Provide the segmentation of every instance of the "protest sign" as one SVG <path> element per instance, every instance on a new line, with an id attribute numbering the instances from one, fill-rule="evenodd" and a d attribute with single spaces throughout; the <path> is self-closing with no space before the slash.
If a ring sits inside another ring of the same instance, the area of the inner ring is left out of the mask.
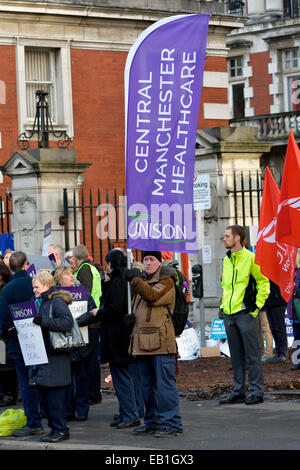
<path id="1" fill-rule="evenodd" d="M 72 296 L 72 304 L 68 305 L 74 319 L 77 319 L 79 316 L 88 311 L 88 287 L 80 285 L 82 286 L 62 287 L 56 287 L 57 290 L 64 290 L 69 292 Z M 85 343 L 89 343 L 88 328 L 89 327 L 85 326 L 84 327 L 80 327 Z"/>
<path id="2" fill-rule="evenodd" d="M 48 256 L 49 246 L 50 246 L 51 232 L 51 221 L 44 225 L 44 236 L 43 243 L 42 256 Z"/>
<path id="3" fill-rule="evenodd" d="M 48 257 L 48 255 L 46 256 L 39 255 L 27 254 L 27 258 L 30 264 L 34 265 L 36 271 L 43 269 L 53 270 L 53 268 L 51 262 Z"/>
<path id="4" fill-rule="evenodd" d="M 55 256 L 52 252 L 48 257 L 49 260 L 52 266 L 53 270 L 57 269 L 58 266 L 56 260 Z"/>
<path id="5" fill-rule="evenodd" d="M 214 320 L 213 318 L 212 325 L 210 339 L 223 339 L 227 338 L 224 322 L 224 320 L 223 319 L 215 318 Z"/>
<path id="6" fill-rule="evenodd" d="M 15 327 L 17 331 L 19 342 L 25 365 L 29 366 L 48 363 L 48 359 L 44 343 L 41 327 L 33 323 L 33 318 L 38 315 L 37 309 L 34 301 L 25 302 L 11 305 L 9 307 Z"/>
<path id="7" fill-rule="evenodd" d="M 28 275 L 33 278 L 36 274 L 36 270 L 34 264 L 31 264 L 27 269 L 27 271 L 26 269 Z"/>

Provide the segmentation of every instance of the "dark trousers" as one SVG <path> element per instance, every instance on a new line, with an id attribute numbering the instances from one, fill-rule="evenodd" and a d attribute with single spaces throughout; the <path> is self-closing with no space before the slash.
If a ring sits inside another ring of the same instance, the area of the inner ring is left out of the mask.
<path id="1" fill-rule="evenodd" d="M 174 354 L 162 354 L 160 355 L 137 356 L 137 363 L 145 406 L 144 424 L 150 428 L 165 428 L 179 432 L 183 431 L 182 423 L 179 408 L 179 398 L 175 375 L 175 358 Z"/>
<path id="2" fill-rule="evenodd" d="M 24 408 L 24 412 L 27 418 L 27 422 L 26 426 L 34 428 L 41 428 L 42 424 L 40 410 L 41 396 L 38 387 L 31 387 L 29 384 L 29 373 L 28 375 L 29 368 L 25 365 L 22 354 L 18 352 L 11 352 L 10 354 L 14 362 L 16 369 L 20 394 L 22 402 Z"/>
<path id="3" fill-rule="evenodd" d="M 52 433 L 61 433 L 69 435 L 69 430 L 67 426 L 66 419 L 66 414 L 65 410 L 66 406 L 66 401 L 67 387 L 44 387 L 40 386 L 39 389 L 42 397 L 42 401 L 48 422 L 48 425 Z"/>
<path id="4" fill-rule="evenodd" d="M 271 331 L 274 339 L 276 352 L 277 356 L 288 356 L 288 346 L 286 329 L 285 320 L 285 316 L 286 306 L 281 306 L 279 307 L 271 307 L 265 308 L 267 315 Z"/>
<path id="5" fill-rule="evenodd" d="M 145 410 L 144 409 L 144 401 L 142 392 L 141 383 L 138 371 L 138 367 L 136 362 L 128 364 L 128 370 L 134 384 L 135 397 L 138 414 L 141 419 L 142 417 L 143 419 Z"/>
<path id="6" fill-rule="evenodd" d="M 96 402 L 101 401 L 101 368 L 99 358 L 99 342 L 100 332 L 99 328 L 89 328 L 89 342 L 91 347 L 91 351 L 89 357 L 84 360 L 86 374 L 88 381 L 88 390 L 89 400 L 92 402 Z"/>
<path id="7" fill-rule="evenodd" d="M 224 321 L 228 342 L 231 358 L 234 380 L 234 392 L 245 395 L 245 388 L 246 368 L 248 371 L 248 383 L 251 394 L 262 397 L 264 393 L 264 382 L 260 348 L 258 332 L 257 319 L 253 317 L 250 313 L 240 312 L 230 315 L 224 314 Z"/>
<path id="8" fill-rule="evenodd" d="M 112 379 L 113 385 L 118 399 L 119 405 L 119 413 L 122 421 L 139 421 L 139 416 L 137 408 L 134 383 L 130 374 L 128 365 L 116 365 L 109 363 Z"/>
<path id="9" fill-rule="evenodd" d="M 76 411 L 77 416 L 88 416 L 89 409 L 88 382 L 85 365 L 83 360 L 78 361 L 74 361 L 71 363 L 72 371 L 72 384 L 69 385 L 67 389 L 67 401 L 66 408 L 67 416 L 69 417 L 73 416 Z"/>

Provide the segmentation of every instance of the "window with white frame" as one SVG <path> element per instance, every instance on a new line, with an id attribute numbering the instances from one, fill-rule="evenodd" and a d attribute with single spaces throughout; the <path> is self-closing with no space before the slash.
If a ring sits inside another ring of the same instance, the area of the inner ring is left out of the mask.
<path id="1" fill-rule="evenodd" d="M 243 57 L 235 57 L 237 58 L 233 58 L 229 59 L 229 73 L 231 78 L 240 77 L 244 76 L 243 75 Z"/>
<path id="2" fill-rule="evenodd" d="M 50 50 L 36 49 L 25 48 L 25 71 L 26 93 L 26 107 L 27 119 L 34 119 L 36 111 L 36 96 L 35 94 L 37 90 L 42 90 L 48 93 L 48 100 L 50 115 L 53 122 L 56 122 L 56 84 L 55 61 L 55 52 Z"/>
<path id="3" fill-rule="evenodd" d="M 229 59 L 228 63 L 229 81 L 230 86 L 229 91 L 229 98 L 231 105 L 231 117 L 234 119 L 243 118 L 245 115 L 245 107 L 244 90 L 243 67 L 243 57 L 235 57 Z"/>
<path id="4" fill-rule="evenodd" d="M 282 54 L 283 62 L 284 82 L 285 94 L 285 107 L 286 111 L 296 111 L 300 109 L 300 51 L 298 47 L 294 47 L 289 49 L 283 50 Z"/>
<path id="5" fill-rule="evenodd" d="M 299 68 L 300 64 L 299 60 L 300 58 L 299 49 L 300 48 L 297 47 L 289 49 L 283 51 L 283 62 L 284 70 L 297 69 Z"/>
<path id="6" fill-rule="evenodd" d="M 36 40 L 23 40 L 18 42 L 16 50 L 18 77 L 18 103 L 19 125 L 19 134 L 31 128 L 36 111 L 36 100 L 35 91 L 42 90 L 48 93 L 47 101 L 48 101 L 51 119 L 55 130 L 66 131 L 68 135 L 72 138 L 74 134 L 73 127 L 72 90 L 71 79 L 70 50 L 67 42 L 63 42 L 53 47 L 48 47 L 47 41 L 41 41 L 39 45 Z"/>

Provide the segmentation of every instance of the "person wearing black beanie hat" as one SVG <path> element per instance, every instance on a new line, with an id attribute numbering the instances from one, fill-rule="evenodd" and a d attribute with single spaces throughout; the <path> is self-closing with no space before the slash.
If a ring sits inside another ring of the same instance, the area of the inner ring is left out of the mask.
<path id="1" fill-rule="evenodd" d="M 174 328 L 170 312 L 174 311 L 175 300 L 174 271 L 168 266 L 161 265 L 162 256 L 160 251 L 142 251 L 142 258 L 146 275 L 145 280 L 140 277 L 137 269 L 128 269 L 125 273 L 125 279 L 130 282 L 134 293 L 132 305 L 132 311 L 135 316 L 135 322 L 131 336 L 129 351 L 136 358 L 145 406 L 144 425 L 134 429 L 134 435 L 154 434 L 155 437 L 168 437 L 177 436 L 183 434 L 183 428 L 179 408 L 179 398 L 175 375 L 175 363 L 176 345 Z M 156 421 L 159 416 L 159 423 Z"/>
<path id="2" fill-rule="evenodd" d="M 152 256 L 156 258 L 161 262 L 162 261 L 162 257 L 161 252 L 157 251 L 143 251 L 142 254 L 142 262 L 146 256 Z"/>

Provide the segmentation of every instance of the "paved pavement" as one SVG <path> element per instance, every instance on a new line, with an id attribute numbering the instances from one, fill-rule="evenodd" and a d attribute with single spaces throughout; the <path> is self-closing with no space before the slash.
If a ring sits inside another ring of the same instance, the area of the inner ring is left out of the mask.
<path id="1" fill-rule="evenodd" d="M 115 457 L 115 450 L 121 456 L 120 451 L 127 451 L 133 455 L 138 451 L 145 450 L 156 455 L 162 450 L 185 455 L 190 451 L 190 455 L 205 450 L 299 450 L 299 432 L 300 400 L 295 399 L 287 400 L 277 399 L 273 397 L 266 397 L 265 403 L 248 406 L 244 404 L 226 405 L 219 405 L 218 400 L 210 400 L 192 401 L 181 397 L 181 410 L 184 427 L 184 435 L 171 438 L 157 438 L 152 435 L 136 436 L 132 433 L 132 429 L 118 430 L 109 426 L 113 415 L 117 410 L 117 401 L 114 395 L 105 393 L 102 404 L 91 406 L 88 422 L 69 422 L 71 436 L 70 440 L 55 444 L 39 443 L 39 436 L 23 438 L 5 437 L 0 438 L 0 450 L 99 450 L 106 451 L 105 456 Z M 44 429 L 48 432 L 46 421 Z M 0 408 L 1 414 L 6 408 Z"/>

